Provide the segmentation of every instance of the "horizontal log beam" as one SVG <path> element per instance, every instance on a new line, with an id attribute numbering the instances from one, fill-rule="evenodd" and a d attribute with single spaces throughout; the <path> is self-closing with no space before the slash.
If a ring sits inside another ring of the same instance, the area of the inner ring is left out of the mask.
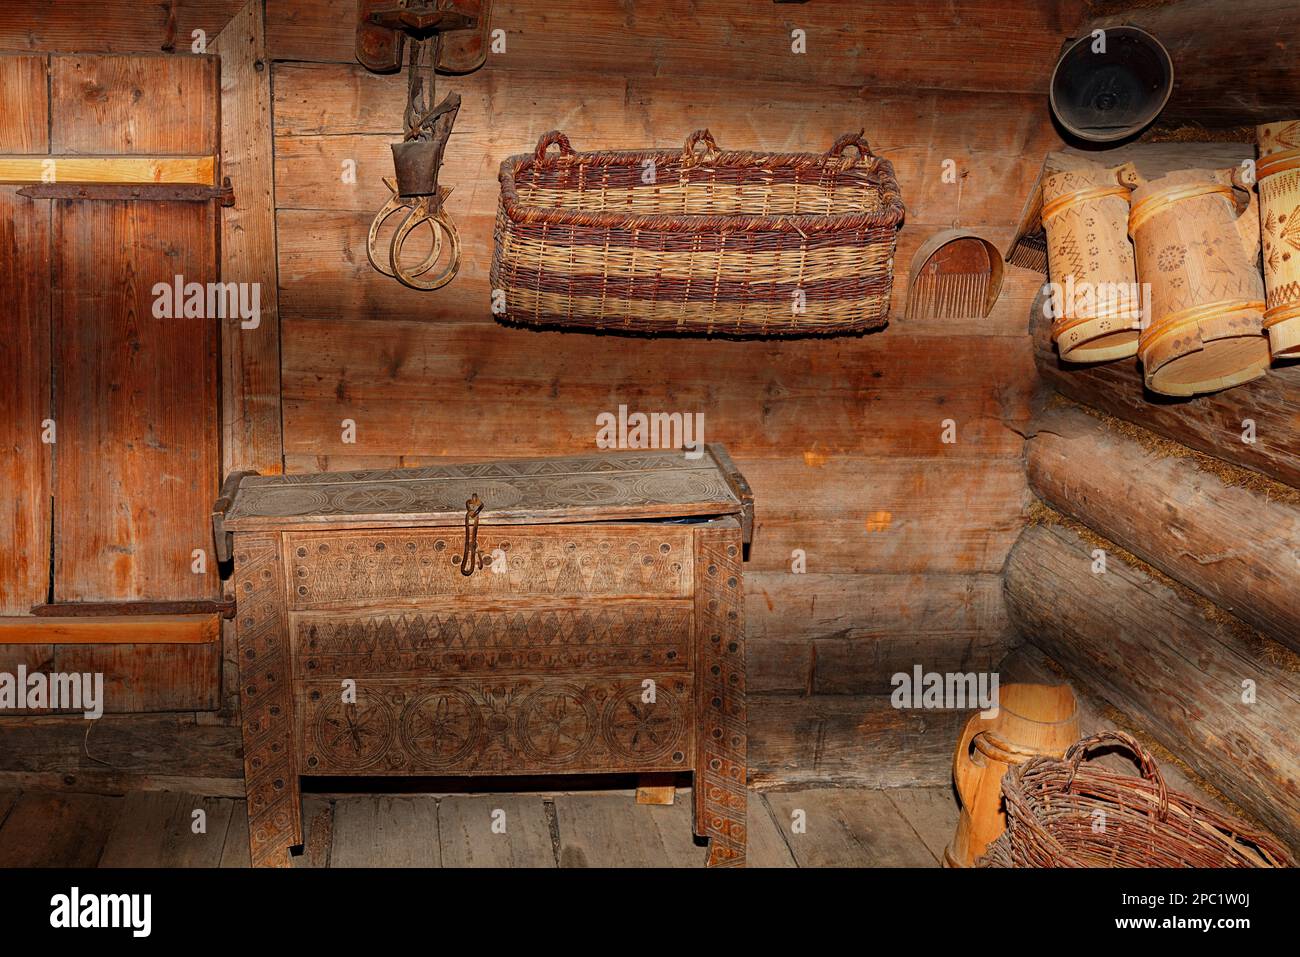
<path id="1" fill-rule="evenodd" d="M 1026 639 L 1064 666 L 1073 679 L 1111 702 L 1208 782 L 1295 848 L 1300 848 L 1300 754 L 1295 745 L 1295 716 L 1300 710 L 1300 658 L 1258 636 L 1197 597 L 1111 554 L 1104 573 L 1094 573 L 1092 552 L 1098 544 L 1065 527 L 1042 525 L 1028 527 L 1009 555 L 1005 583 L 1009 615 Z"/>
<path id="2" fill-rule="evenodd" d="M 1000 573 L 968 574 L 793 574 L 789 570 L 746 573 L 747 687 L 752 693 L 789 692 L 823 694 L 889 694 L 892 676 L 921 664 L 926 671 L 947 672 L 989 670 L 1011 649 L 1013 634 L 1006 617 Z"/>
<path id="3" fill-rule="evenodd" d="M 758 695 L 749 698 L 749 748 L 750 784 L 763 790 L 800 785 L 826 785 L 880 787 L 946 786 L 950 783 L 953 748 L 969 711 L 895 709 L 888 695 L 830 696 Z"/>
<path id="4" fill-rule="evenodd" d="M 1300 117 L 1300 63 L 1287 36 L 1294 28 L 1295 6 L 1293 0 L 1188 0 L 1162 5 L 1134 2 L 1131 9 L 1095 20 L 1077 33 L 1085 36 L 1095 29 L 1123 25 L 1136 25 L 1156 36 L 1169 51 L 1174 67 L 1174 89 L 1159 119 L 1162 124 L 1194 123 L 1214 128 L 1256 124 Z"/>
<path id="5" fill-rule="evenodd" d="M 1182 400 L 1146 392 L 1135 358 L 1088 366 L 1061 362 L 1051 341 L 1050 322 L 1044 315 L 1041 295 L 1031 308 L 1029 318 L 1036 367 L 1042 380 L 1069 398 L 1135 424 L 1201 452 L 1257 472 L 1300 490 L 1300 377 L 1300 365 L 1275 366 L 1265 376 L 1232 389 Z M 1253 423 L 1253 442 L 1243 442 L 1249 423 Z"/>
<path id="6" fill-rule="evenodd" d="M 1055 408 L 1037 421 L 1026 450 L 1030 488 L 1041 498 L 1273 638 L 1300 650 L 1300 493 L 1256 478 L 1258 488 L 1234 483 L 1230 470 L 1195 466 L 1180 447 L 1137 429 L 1126 434 L 1079 408 Z"/>
<path id="7" fill-rule="evenodd" d="M 787 7 L 751 0 L 712 0 L 708 5 L 618 0 L 496 0 L 490 25 L 505 32 L 505 49 L 490 54 L 485 70 L 497 73 L 523 68 L 573 75 L 631 77 L 654 75 L 691 76 L 702 90 L 731 83 L 738 96 L 754 81 L 775 80 L 795 85 L 914 89 L 918 87 L 1042 93 L 1061 37 L 1075 28 L 1085 13 L 1080 0 L 966 0 L 960 5 L 935 4 L 932 0 L 900 0 L 872 7 L 867 18 L 858 4 L 826 2 Z M 267 38 L 271 56 L 276 60 L 353 62 L 355 53 L 355 4 L 349 0 L 317 0 L 296 3 L 278 2 L 267 5 Z M 798 28 L 807 38 L 807 55 L 792 50 L 792 30 Z"/>
<path id="8" fill-rule="evenodd" d="M 81 775 L 111 775 L 127 789 L 138 778 L 171 777 L 241 780 L 244 774 L 240 730 L 237 726 L 197 723 L 192 715 L 170 714 L 107 715 L 94 723 L 87 746 L 88 722 L 81 716 L 51 716 L 7 717 L 0 720 L 0 771 L 30 775 L 56 774 L 75 779 Z"/>

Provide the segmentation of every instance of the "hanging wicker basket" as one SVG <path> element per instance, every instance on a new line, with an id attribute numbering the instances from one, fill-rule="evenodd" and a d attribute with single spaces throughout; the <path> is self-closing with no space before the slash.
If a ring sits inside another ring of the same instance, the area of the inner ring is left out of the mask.
<path id="1" fill-rule="evenodd" d="M 1012 768 L 1002 780 L 1008 826 L 979 864 L 988 867 L 1133 867 L 1268 868 L 1296 866 L 1292 856 L 1271 837 L 1234 818 L 1209 808 L 1187 796 L 1169 791 L 1153 758 L 1134 738 L 1117 731 L 1105 731 L 1079 741 L 1070 748 L 1063 760 L 1039 757 Z M 1140 777 L 1081 763 L 1090 749 L 1106 745 L 1118 745 L 1132 754 L 1141 771 Z"/>
<path id="2" fill-rule="evenodd" d="M 503 163 L 491 280 L 496 315 L 505 321 L 534 325 L 648 333 L 690 333 L 740 337 L 830 334 L 879 328 L 887 323 L 896 237 L 905 212 L 891 163 L 873 155 L 861 133 L 844 135 L 824 154 L 720 151 L 707 129 L 692 134 L 681 151 L 574 152 L 563 133 L 545 133 L 533 154 L 512 157 Z"/>

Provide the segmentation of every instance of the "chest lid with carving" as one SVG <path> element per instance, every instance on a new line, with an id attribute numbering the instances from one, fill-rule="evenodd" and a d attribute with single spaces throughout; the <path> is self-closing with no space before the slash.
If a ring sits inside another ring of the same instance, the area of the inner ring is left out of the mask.
<path id="1" fill-rule="evenodd" d="M 475 496 L 483 505 L 478 519 L 485 524 L 572 523 L 594 521 L 664 519 L 735 515 L 741 521 L 747 542 L 752 528 L 752 494 L 722 446 L 708 445 L 698 458 L 688 458 L 681 450 L 611 451 L 573 456 L 498 460 L 411 468 L 262 476 L 254 473 L 231 473 L 213 512 L 214 528 L 220 552 L 226 532 L 308 527 L 350 528 L 394 526 L 455 526 L 465 521 L 467 502 Z"/>

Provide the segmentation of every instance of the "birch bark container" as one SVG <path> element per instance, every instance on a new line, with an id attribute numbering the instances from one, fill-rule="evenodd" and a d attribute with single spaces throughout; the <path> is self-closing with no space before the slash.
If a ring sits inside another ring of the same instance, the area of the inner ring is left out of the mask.
<path id="1" fill-rule="evenodd" d="M 1300 356 L 1300 119 L 1263 125 L 1257 128 L 1260 157 L 1256 169 L 1259 194 L 1264 275 L 1267 294 L 1263 325 L 1269 338 L 1272 355 L 1276 358 Z"/>
<path id="2" fill-rule="evenodd" d="M 1061 171 L 1044 177 L 1042 219 L 1047 238 L 1050 277 L 1054 286 L 1052 335 L 1062 360 L 1078 363 L 1108 361 L 1136 354 L 1141 316 L 1132 246 L 1127 236 L 1128 190 L 1116 183 L 1114 171 L 1090 162 L 1076 169 Z"/>
<path id="3" fill-rule="evenodd" d="M 1263 331 L 1264 285 L 1257 263 L 1259 247 L 1259 217 L 1253 192 L 1234 182 L 1235 170 L 1181 170 L 1147 182 L 1130 163 L 1119 170 L 1119 182 L 1132 187 L 1129 228 L 1136 254 L 1138 278 L 1150 288 L 1151 318 L 1139 337 L 1138 355 L 1143 365 L 1145 385 L 1155 393 L 1177 396 L 1219 391 L 1264 375 L 1270 363 L 1269 343 Z"/>

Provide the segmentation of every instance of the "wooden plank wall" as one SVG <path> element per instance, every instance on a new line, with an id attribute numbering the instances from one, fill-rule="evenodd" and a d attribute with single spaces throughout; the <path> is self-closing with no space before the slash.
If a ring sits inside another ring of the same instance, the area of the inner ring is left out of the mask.
<path id="1" fill-rule="evenodd" d="M 1005 246 L 1043 154 L 1058 146 L 1043 96 L 1059 41 L 1083 16 L 1073 0 L 977 0 L 957 6 L 914 0 L 872 5 L 830 0 L 795 7 L 745 0 L 686 6 L 612 0 L 497 0 L 493 26 L 505 31 L 506 49 L 474 75 L 439 80 L 465 98 L 441 178 L 466 248 L 461 275 L 443 291 L 415 293 L 376 273 L 365 258 L 366 227 L 388 194 L 379 178 L 392 172 L 389 145 L 399 135 L 405 80 L 369 74 L 353 61 L 353 3 L 270 0 L 266 27 L 272 74 L 285 463 L 287 471 L 418 464 L 435 459 L 566 453 L 592 448 L 597 414 L 618 409 L 703 412 L 707 440 L 724 443 L 755 489 L 757 524 L 748 577 L 751 689 L 757 693 L 879 693 L 898 667 L 969 667 L 996 662 L 1009 634 L 998 578 L 1009 548 L 1023 525 L 1027 499 L 1020 434 L 1036 379 L 1024 316 L 1042 277 L 1009 266 L 1002 298 L 988 319 L 909 323 L 901 318 L 911 255 L 932 232 L 962 224 Z M 897 258 L 893 318 L 888 331 L 863 337 L 777 343 L 639 339 L 508 329 L 492 321 L 488 278 L 500 161 L 531 149 L 544 131 L 559 127 L 581 149 L 671 147 L 706 126 L 725 149 L 824 150 L 843 132 L 863 128 L 876 151 L 893 161 L 909 211 Z M 806 552 L 807 575 L 791 574 L 792 552 Z M 807 54 L 790 51 L 794 29 L 806 31 Z M 356 444 L 342 444 L 344 419 L 356 421 Z M 956 423 L 957 443 L 941 442 L 947 419 Z"/>

